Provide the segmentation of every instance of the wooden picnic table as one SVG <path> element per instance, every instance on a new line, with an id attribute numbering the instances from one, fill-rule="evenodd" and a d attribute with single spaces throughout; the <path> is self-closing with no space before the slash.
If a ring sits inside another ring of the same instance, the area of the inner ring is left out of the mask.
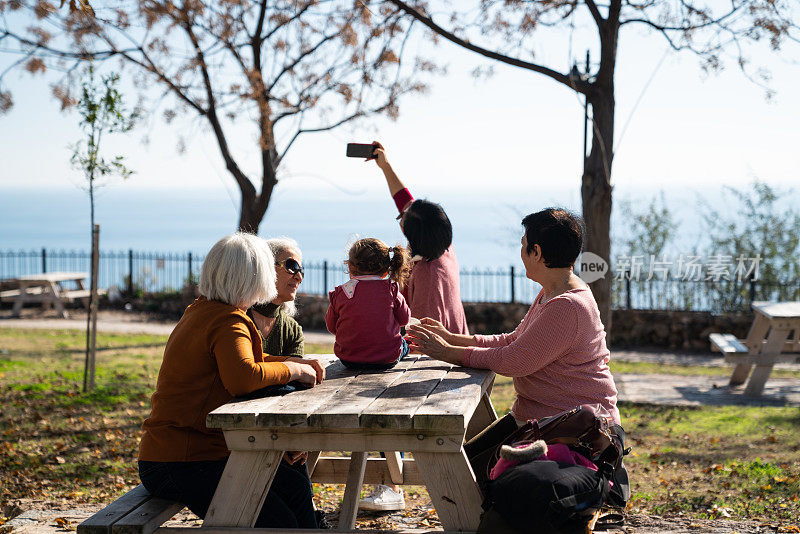
<path id="1" fill-rule="evenodd" d="M 18 284 L 18 288 L 4 291 L 0 293 L 1 298 L 15 302 L 12 309 L 13 315 L 18 316 L 26 303 L 39 303 L 44 310 L 52 306 L 63 317 L 68 316 L 63 304 L 78 299 L 88 308 L 88 303 L 90 295 L 90 290 L 84 287 L 84 282 L 88 275 L 82 272 L 52 272 L 20 276 L 7 281 Z M 68 285 L 74 285 L 74 288 L 69 288 Z"/>
<path id="2" fill-rule="evenodd" d="M 746 382 L 745 395 L 755 397 L 760 396 L 775 364 L 779 362 L 800 362 L 800 302 L 752 302 L 755 317 L 747 336 L 743 341 L 730 334 L 710 334 L 710 338 L 713 348 L 722 352 L 728 361 L 737 363 L 728 385 L 738 386 Z"/>
<path id="3" fill-rule="evenodd" d="M 482 496 L 462 444 L 497 418 L 488 395 L 495 374 L 490 371 L 457 367 L 422 356 L 411 355 L 389 371 L 361 372 L 348 370 L 332 355 L 310 355 L 325 363 L 327 378 L 321 385 L 282 396 L 231 402 L 211 412 L 205 421 L 208 427 L 222 429 L 231 455 L 202 527 L 253 527 L 284 451 L 310 451 L 308 464 L 313 482 L 346 484 L 339 520 L 339 530 L 354 529 L 362 483 L 389 483 L 425 485 L 445 531 L 475 531 L 480 521 Z M 349 451 L 350 457 L 320 457 L 319 451 Z M 385 451 L 387 458 L 368 458 L 369 451 Z M 401 459 L 398 451 L 410 452 L 414 457 Z"/>

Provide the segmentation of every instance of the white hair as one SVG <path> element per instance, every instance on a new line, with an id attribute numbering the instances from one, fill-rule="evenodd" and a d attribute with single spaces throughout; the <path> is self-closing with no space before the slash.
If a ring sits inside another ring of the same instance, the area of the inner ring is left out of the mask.
<path id="1" fill-rule="evenodd" d="M 290 251 L 297 252 L 302 260 L 302 252 L 296 240 L 285 236 L 280 237 L 267 239 L 266 242 L 270 249 L 276 261 L 280 255 Z M 284 303 L 284 310 L 287 315 L 291 317 L 295 316 L 297 312 L 296 304 L 294 300 Z"/>
<path id="2" fill-rule="evenodd" d="M 262 238 L 250 233 L 237 232 L 220 239 L 210 250 L 203 263 L 200 277 L 199 292 L 208 299 L 221 301 L 234 306 L 249 307 L 256 303 L 269 302 L 277 296 L 276 277 L 273 254 Z"/>

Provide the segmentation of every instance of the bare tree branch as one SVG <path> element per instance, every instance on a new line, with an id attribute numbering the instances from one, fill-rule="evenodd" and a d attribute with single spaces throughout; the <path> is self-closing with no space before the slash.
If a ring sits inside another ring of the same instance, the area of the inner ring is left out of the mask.
<path id="1" fill-rule="evenodd" d="M 605 21 L 600 12 L 594 0 L 583 0 L 591 13 L 594 20 L 598 28 L 602 28 L 605 23 Z"/>
<path id="2" fill-rule="evenodd" d="M 589 89 L 589 85 L 582 80 L 572 78 L 568 74 L 564 74 L 544 66 L 504 55 L 473 44 L 458 37 L 454 34 L 435 23 L 431 18 L 423 14 L 401 0 L 388 0 L 423 24 L 455 44 L 477 53 L 485 57 L 496 60 L 509 65 L 533 71 L 547 76 L 577 92 L 586 93 Z"/>

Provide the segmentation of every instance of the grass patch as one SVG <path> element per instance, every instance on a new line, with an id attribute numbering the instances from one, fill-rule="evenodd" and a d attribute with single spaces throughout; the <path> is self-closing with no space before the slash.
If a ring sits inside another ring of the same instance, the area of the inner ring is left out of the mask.
<path id="1" fill-rule="evenodd" d="M 615 361 L 612 359 L 609 365 L 612 372 L 616 374 L 661 374 L 687 376 L 720 376 L 729 377 L 733 369 L 733 365 L 717 367 L 693 365 L 667 364 L 661 364 L 649 362 L 639 362 Z M 800 379 L 800 371 L 788 369 L 773 369 L 770 376 L 774 378 L 795 378 Z"/>
<path id="2" fill-rule="evenodd" d="M 136 460 L 141 423 L 149 412 L 149 404 L 167 336 L 101 334 L 96 374 L 97 388 L 88 395 L 81 391 L 84 339 L 80 332 L 0 329 L 0 479 L 0 504 L 23 497 L 75 502 L 108 502 L 138 482 Z M 790 524 L 800 513 L 800 409 L 785 407 L 668 407 L 621 403 L 620 410 L 633 452 L 626 459 L 632 482 L 631 510 L 659 514 L 681 513 L 695 518 L 757 518 Z M 655 364 L 615 362 L 614 372 L 705 373 L 715 368 L 689 366 L 650 366 Z M 515 396 L 512 379 L 497 377 L 491 398 L 500 415 L 509 412 Z M 314 490 L 331 502 L 340 496 L 340 489 L 326 486 Z M 331 345 L 308 343 L 305 350 L 310 353 L 331 353 Z"/>

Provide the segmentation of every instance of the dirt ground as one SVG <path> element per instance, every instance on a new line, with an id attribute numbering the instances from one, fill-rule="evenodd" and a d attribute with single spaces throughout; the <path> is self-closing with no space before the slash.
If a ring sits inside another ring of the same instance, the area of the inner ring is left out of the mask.
<path id="1" fill-rule="evenodd" d="M 664 517 L 642 514 L 631 514 L 626 519 L 625 526 L 605 531 L 609 534 L 638 533 L 645 534 L 668 533 L 706 533 L 719 534 L 752 533 L 797 532 L 789 529 L 781 529 L 778 525 L 754 521 L 706 520 L 685 518 L 680 516 Z M 54 534 L 74 531 L 77 525 L 99 509 L 101 505 L 85 505 L 69 506 L 52 502 L 29 500 L 23 500 L 18 503 L 23 512 L 0 528 L 0 532 L 19 534 Z M 414 529 L 441 528 L 434 515 L 432 519 L 422 521 L 418 515 L 426 515 L 431 503 L 425 498 L 407 498 L 407 509 L 403 512 L 359 513 L 357 528 L 386 529 Z M 188 510 L 184 510 L 164 525 L 176 527 L 200 527 L 201 521 Z M 326 516 L 334 525 L 338 516 L 332 511 L 326 511 Z"/>

